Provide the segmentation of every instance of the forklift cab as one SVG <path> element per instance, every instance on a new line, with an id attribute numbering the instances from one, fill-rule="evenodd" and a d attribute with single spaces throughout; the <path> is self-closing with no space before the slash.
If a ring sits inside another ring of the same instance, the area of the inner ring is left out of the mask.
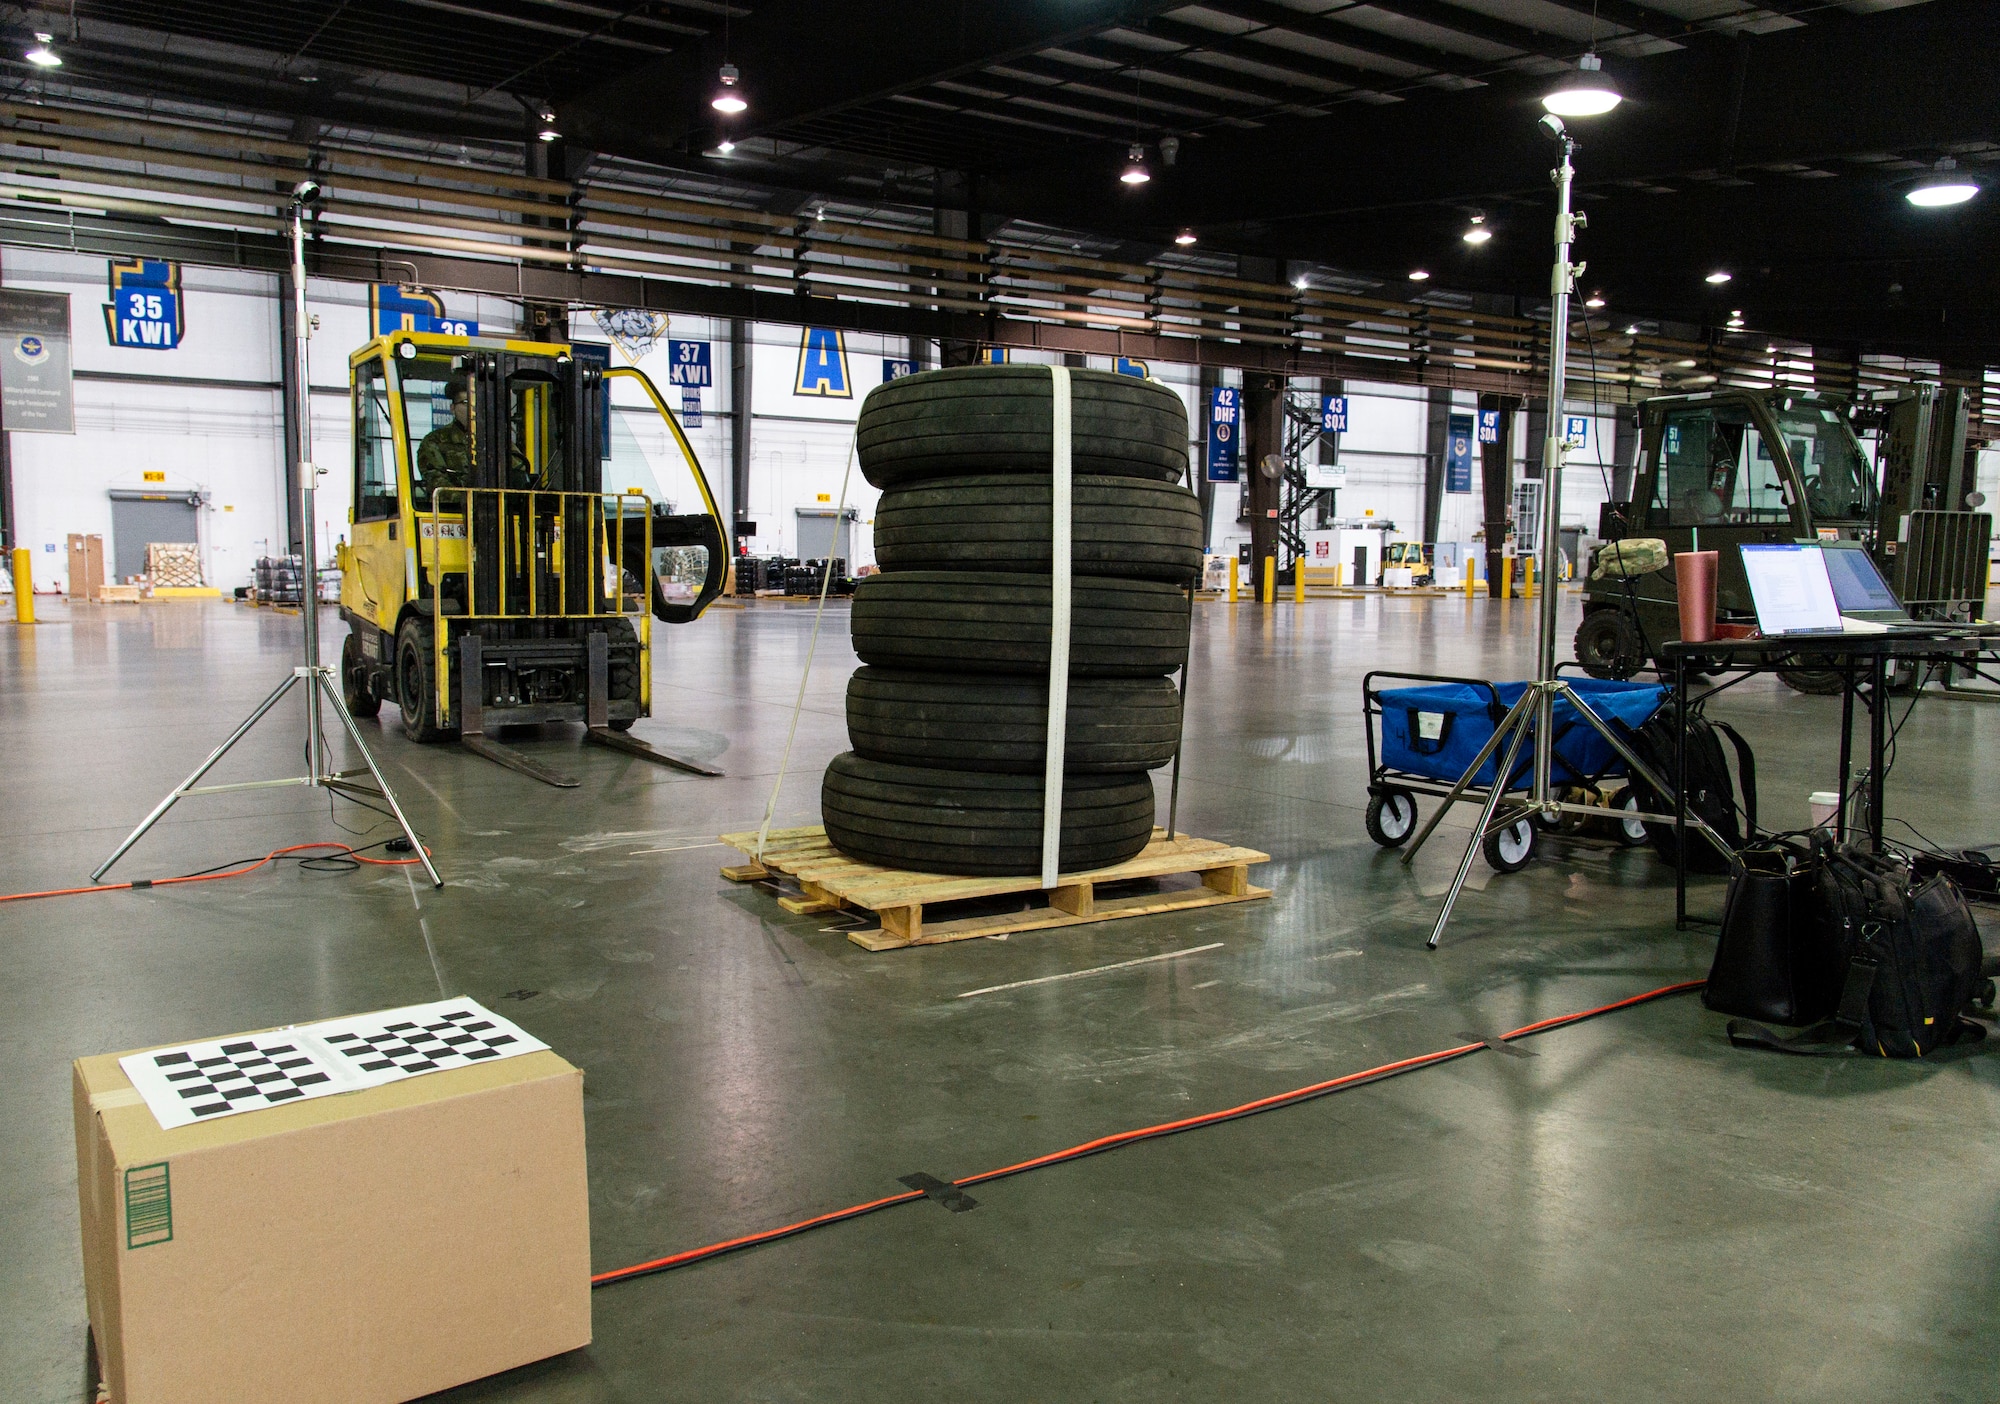
<path id="1" fill-rule="evenodd" d="M 1626 535 L 1662 538 L 1672 554 L 1698 549 L 1718 552 L 1718 616 L 1747 619 L 1755 616 L 1737 547 L 1743 544 L 1860 537 L 1872 528 L 1876 512 L 1875 476 L 1851 427 L 1845 400 L 1818 392 L 1723 391 L 1650 399 L 1642 406 L 1642 453 Z M 1647 636 L 1655 645 L 1678 637 L 1678 615 L 1672 574 L 1658 573 L 1639 578 L 1638 591 Z"/>
<path id="2" fill-rule="evenodd" d="M 362 716 L 393 700 L 416 740 L 479 734 L 489 725 L 579 719 L 594 731 L 622 729 L 649 712 L 651 623 L 689 623 L 720 593 L 728 563 L 721 520 L 702 470 L 677 422 L 643 372 L 630 368 L 605 370 L 558 344 L 397 331 L 371 340 L 350 358 L 354 440 L 354 492 L 349 541 L 339 553 L 342 613 L 351 627 L 341 666 L 349 708 Z"/>

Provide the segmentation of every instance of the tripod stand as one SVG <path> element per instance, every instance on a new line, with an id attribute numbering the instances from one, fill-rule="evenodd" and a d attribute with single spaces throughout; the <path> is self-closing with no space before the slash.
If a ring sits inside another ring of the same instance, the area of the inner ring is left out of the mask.
<path id="1" fill-rule="evenodd" d="M 350 796 L 371 796 L 383 799 L 435 888 L 444 884 L 366 745 L 335 684 L 333 669 L 321 663 L 319 647 L 315 501 L 318 470 L 312 463 L 308 365 L 310 325 L 306 310 L 303 223 L 307 204 L 320 193 L 317 183 L 307 179 L 294 188 L 291 213 L 292 273 L 295 331 L 293 353 L 302 532 L 302 614 L 304 659 L 180 785 L 171 791 L 91 875 L 95 883 L 179 801 L 186 796 L 303 785 Z M 198 782 L 292 690 L 303 683 L 307 730 L 305 775 L 203 787 Z M 322 732 L 322 706 L 329 703 L 364 762 L 373 786 L 359 781 L 362 771 L 333 772 Z"/>
<path id="2" fill-rule="evenodd" d="M 1569 262 L 1575 231 L 1587 221 L 1570 209 L 1576 145 L 1556 115 L 1542 117 L 1538 124 L 1561 145 L 1561 165 L 1551 172 L 1559 197 L 1554 239 L 1558 248 L 1552 281 L 1547 427 L 1543 448 L 1541 547 L 1545 584 L 1538 613 L 1537 679 L 1527 687 L 1400 859 L 1406 866 L 1489 760 L 1505 746 L 1504 754 L 1426 946 L 1437 949 L 1483 839 L 1492 830 L 1516 822 L 1522 810 L 1531 823 L 1566 814 L 1601 817 L 1603 809 L 1558 799 L 1550 786 L 1554 760 L 1554 708 L 1562 699 L 1626 761 L 1632 775 L 1662 796 L 1675 793 L 1554 670 L 1558 596 L 1555 565 L 1560 555 L 1561 476 L 1566 445 L 1562 423 L 1567 374 L 1567 325 L 1570 296 L 1584 265 Z M 1521 753 L 1531 736 L 1534 745 L 1530 794 L 1499 825 L 1494 822 Z M 1691 815 L 1687 825 L 1720 846 L 1722 840 Z"/>

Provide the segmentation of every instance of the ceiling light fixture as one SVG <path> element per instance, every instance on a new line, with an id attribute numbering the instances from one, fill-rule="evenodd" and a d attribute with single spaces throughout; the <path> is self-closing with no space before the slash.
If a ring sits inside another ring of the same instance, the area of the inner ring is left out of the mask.
<path id="1" fill-rule="evenodd" d="M 735 143 L 727 138 L 720 142 L 716 148 L 717 153 L 724 156 L 731 154 L 735 149 Z"/>
<path id="2" fill-rule="evenodd" d="M 1293 285 L 1295 290 L 1303 292 L 1308 288 L 1308 278 L 1304 275 L 1300 275 L 1294 281 Z"/>
<path id="3" fill-rule="evenodd" d="M 1606 300 L 1601 292 L 1592 292 L 1590 297 L 1585 300 L 1584 305 L 1587 309 L 1596 310 L 1601 309 L 1607 305 Z"/>
<path id="4" fill-rule="evenodd" d="M 748 103 L 736 90 L 740 75 L 736 66 L 731 63 L 723 63 L 719 75 L 720 89 L 711 101 L 711 108 L 730 117 L 746 111 Z"/>
<path id="5" fill-rule="evenodd" d="M 1174 237 L 1174 243 L 1179 246 L 1184 247 L 1192 246 L 1197 243 L 1197 237 L 1191 229 L 1183 229 Z"/>
<path id="6" fill-rule="evenodd" d="M 1924 208 L 1932 208 L 1958 205 L 1970 200 L 1979 193 L 1981 186 L 1962 176 L 1954 175 L 1956 163 L 1952 157 L 1944 157 L 1937 162 L 1932 175 L 1921 184 L 1907 192 L 1906 198 L 1911 204 Z"/>
<path id="7" fill-rule="evenodd" d="M 1732 281 L 1732 276 L 1728 271 L 1717 270 L 1707 275 L 1705 280 L 1709 285 L 1719 286 Z"/>
<path id="8" fill-rule="evenodd" d="M 1482 214 L 1471 217 L 1471 226 L 1462 236 L 1463 241 L 1472 245 L 1482 245 L 1492 238 L 1492 231 L 1484 226 L 1485 218 Z"/>
<path id="9" fill-rule="evenodd" d="M 556 124 L 556 114 L 551 110 L 544 109 L 540 113 L 540 126 L 537 134 L 540 141 L 551 142 L 560 139 L 561 134 Z"/>
<path id="10" fill-rule="evenodd" d="M 1541 100 L 1546 111 L 1564 117 L 1590 117 L 1608 113 L 1620 104 L 1623 96 L 1603 73 L 1601 61 L 1594 51 L 1581 56 L 1575 69 Z"/>
<path id="11" fill-rule="evenodd" d="M 28 62 L 43 68 L 61 67 L 63 59 L 50 47 L 53 37 L 51 33 L 37 32 L 34 36 L 37 42 L 35 46 L 26 51 L 25 56 Z"/>
<path id="12" fill-rule="evenodd" d="M 1128 162 L 1119 179 L 1122 183 L 1132 186 L 1137 186 L 1148 182 L 1151 177 L 1144 160 L 1145 149 L 1143 145 L 1135 143 L 1128 148 Z"/>
<path id="13" fill-rule="evenodd" d="M 1415 282 L 1420 282 L 1427 281 L 1431 276 L 1428 271 L 1420 269 L 1411 271 L 1408 275 L 1408 280 Z"/>
<path id="14" fill-rule="evenodd" d="M 1636 323 L 1625 327 L 1625 334 L 1629 336 L 1635 336 L 1640 334 L 1640 328 Z"/>

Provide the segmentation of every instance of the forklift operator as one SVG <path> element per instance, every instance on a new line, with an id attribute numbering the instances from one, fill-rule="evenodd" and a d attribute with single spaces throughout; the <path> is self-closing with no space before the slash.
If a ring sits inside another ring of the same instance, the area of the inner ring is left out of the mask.
<path id="1" fill-rule="evenodd" d="M 439 489 L 471 487 L 470 380 L 465 370 L 454 371 L 447 384 L 452 420 L 425 435 L 417 452 L 417 469 L 421 481 L 418 490 L 420 501 Z M 510 453 L 509 488 L 526 488 L 538 486 L 527 458 L 515 446 Z"/>

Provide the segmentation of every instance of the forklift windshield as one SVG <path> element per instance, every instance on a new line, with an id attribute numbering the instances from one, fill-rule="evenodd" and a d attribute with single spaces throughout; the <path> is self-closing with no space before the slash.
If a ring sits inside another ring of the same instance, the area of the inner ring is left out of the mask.
<path id="1" fill-rule="evenodd" d="M 1804 486 L 1809 510 L 1814 520 L 1874 520 L 1876 491 L 1873 473 L 1847 421 L 1833 409 L 1805 404 L 1782 404 L 1773 408 L 1785 446 Z"/>

